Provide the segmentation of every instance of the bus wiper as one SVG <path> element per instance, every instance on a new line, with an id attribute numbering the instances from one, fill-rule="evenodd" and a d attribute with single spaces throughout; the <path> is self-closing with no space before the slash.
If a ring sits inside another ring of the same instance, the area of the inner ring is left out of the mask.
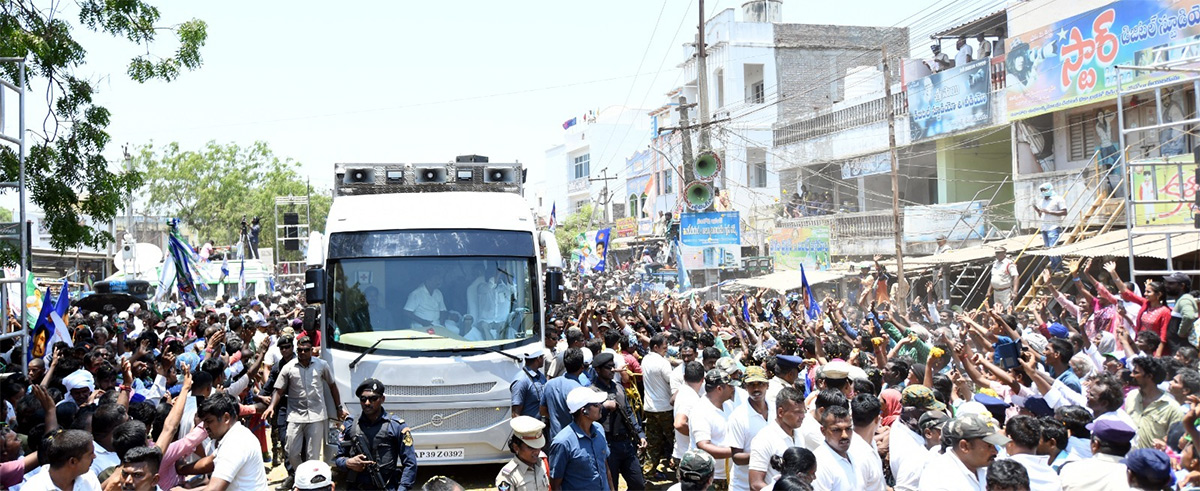
<path id="1" fill-rule="evenodd" d="M 462 347 L 442 348 L 430 350 L 428 351 L 443 352 L 458 352 L 481 351 L 499 354 L 514 360 L 520 363 L 524 363 L 524 359 L 517 356 L 495 348 L 480 346 L 473 346 L 469 347 Z"/>
<path id="2" fill-rule="evenodd" d="M 355 367 L 365 356 L 374 352 L 379 344 L 385 341 L 399 341 L 410 340 L 410 338 L 388 337 L 390 338 L 383 338 L 379 339 L 375 342 L 363 352 L 359 356 L 349 363 L 348 368 L 353 370 Z"/>

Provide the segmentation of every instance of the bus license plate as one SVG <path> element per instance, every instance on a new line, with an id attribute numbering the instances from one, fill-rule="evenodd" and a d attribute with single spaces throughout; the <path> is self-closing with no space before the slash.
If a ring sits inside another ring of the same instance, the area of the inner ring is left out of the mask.
<path id="1" fill-rule="evenodd" d="M 443 449 L 417 449 L 417 455 L 418 461 L 435 461 L 458 460 L 464 459 L 465 451 L 463 448 L 445 448 Z"/>

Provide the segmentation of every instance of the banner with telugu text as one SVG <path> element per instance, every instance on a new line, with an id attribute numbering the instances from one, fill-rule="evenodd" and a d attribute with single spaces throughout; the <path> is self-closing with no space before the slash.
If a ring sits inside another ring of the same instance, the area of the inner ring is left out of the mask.
<path id="1" fill-rule="evenodd" d="M 1058 21 L 1032 31 L 1011 36 L 1007 39 L 1006 81 L 1009 118 L 1014 120 L 1115 98 L 1117 92 L 1116 65 L 1146 65 L 1200 56 L 1200 45 L 1182 46 L 1200 40 L 1200 0 L 1121 0 L 1090 11 Z M 1176 72 L 1134 72 L 1122 70 L 1123 92 L 1161 86 L 1195 77 L 1191 74 Z"/>
<path id="2" fill-rule="evenodd" d="M 725 212 L 684 213 L 680 215 L 680 249 L 684 265 L 688 270 L 701 269 L 739 269 L 741 264 L 741 229 L 739 212 Z"/>
<path id="3" fill-rule="evenodd" d="M 826 225 L 807 227 L 777 227 L 768 241 L 776 270 L 799 270 L 801 265 L 808 271 L 827 270 L 830 264 L 830 227 Z"/>

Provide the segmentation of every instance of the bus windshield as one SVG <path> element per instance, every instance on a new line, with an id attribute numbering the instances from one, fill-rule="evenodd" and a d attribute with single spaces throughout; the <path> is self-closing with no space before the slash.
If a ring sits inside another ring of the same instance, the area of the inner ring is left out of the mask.
<path id="1" fill-rule="evenodd" d="M 529 257 L 398 257 L 348 258 L 331 262 L 329 269 L 332 289 L 327 313 L 334 348 L 362 351 L 382 339 L 390 339 L 379 344 L 379 350 L 418 351 L 477 346 L 503 348 L 507 345 L 539 339 L 534 313 L 537 308 L 534 259 Z"/>

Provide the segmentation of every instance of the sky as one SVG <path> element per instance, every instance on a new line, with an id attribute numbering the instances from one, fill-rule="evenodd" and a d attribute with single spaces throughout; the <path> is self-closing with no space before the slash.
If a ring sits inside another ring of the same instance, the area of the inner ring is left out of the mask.
<path id="1" fill-rule="evenodd" d="M 97 83 L 97 102 L 112 110 L 108 159 L 120 160 L 122 146 L 179 142 L 184 149 L 199 149 L 207 142 L 248 144 L 265 140 L 277 155 L 296 160 L 316 188 L 331 185 L 334 162 L 447 162 L 456 155 L 482 154 L 497 162 L 541 162 L 546 149 L 562 142 L 562 122 L 588 110 L 617 105 L 647 108 L 661 106 L 665 92 L 679 85 L 684 43 L 695 37 L 699 6 L 695 0 L 520 1 L 343 2 L 206 0 L 158 2 L 164 27 L 196 17 L 208 23 L 208 41 L 202 50 L 203 66 L 169 83 L 158 80 L 139 85 L 124 74 L 129 59 L 147 48 L 78 28 L 76 37 L 88 51 L 88 63 L 76 73 Z M 929 29 L 950 26 L 957 16 L 979 16 L 985 2 L 962 0 L 858 0 L 851 9 L 837 1 L 783 0 L 783 22 L 799 23 L 889 26 L 916 23 L 913 45 L 925 53 Z M 705 7 L 709 17 L 726 8 L 740 9 L 743 0 L 707 0 Z M 172 36 L 166 31 L 148 52 L 167 56 L 176 48 Z M 34 96 L 27 114 L 33 127 L 40 125 L 45 106 Z"/>

